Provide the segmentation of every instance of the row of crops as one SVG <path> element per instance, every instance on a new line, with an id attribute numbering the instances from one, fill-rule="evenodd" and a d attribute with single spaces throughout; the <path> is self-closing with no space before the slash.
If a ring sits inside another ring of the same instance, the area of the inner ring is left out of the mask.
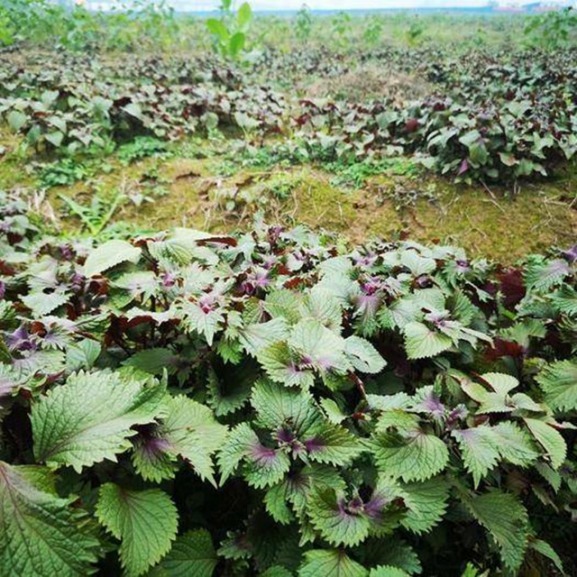
<path id="1" fill-rule="evenodd" d="M 536 175 L 546 176 L 572 159 L 577 151 L 577 114 L 574 52 L 543 53 L 521 52 L 505 55 L 478 51 L 455 59 L 440 51 L 423 65 L 424 52 L 417 51 L 389 50 L 370 55 L 372 62 L 416 73 L 430 82 L 430 94 L 424 98 L 397 103 L 387 99 L 356 102 L 290 96 L 273 84 L 258 81 L 266 69 L 286 78 L 295 73 L 292 58 L 267 53 L 251 72 L 236 69 L 215 58 L 191 62 L 185 59 L 136 60 L 119 70 L 115 65 L 81 58 L 61 58 L 46 66 L 3 64 L 0 69 L 0 113 L 12 130 L 25 136 L 28 143 L 40 152 L 60 154 L 91 153 L 112 148 L 141 134 L 170 139 L 215 129 L 234 129 L 252 141 L 280 134 L 282 154 L 293 161 L 378 158 L 407 154 L 416 155 L 424 164 L 452 177 L 503 182 Z M 347 72 L 352 61 L 370 58 L 365 54 L 354 54 L 346 61 L 312 58 L 308 73 L 336 76 Z"/>

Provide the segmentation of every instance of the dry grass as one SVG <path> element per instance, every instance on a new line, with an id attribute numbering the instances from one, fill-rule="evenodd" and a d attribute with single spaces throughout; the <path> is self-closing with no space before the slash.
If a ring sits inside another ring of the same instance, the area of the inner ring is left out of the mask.
<path id="1" fill-rule="evenodd" d="M 369 99 L 384 99 L 389 100 L 396 104 L 401 105 L 409 101 L 422 98 L 431 93 L 431 87 L 422 79 L 414 75 L 384 68 L 373 63 L 362 64 L 356 69 L 341 76 L 321 79 L 309 86 L 307 90 L 308 97 L 341 99 L 353 102 L 365 102 Z"/>

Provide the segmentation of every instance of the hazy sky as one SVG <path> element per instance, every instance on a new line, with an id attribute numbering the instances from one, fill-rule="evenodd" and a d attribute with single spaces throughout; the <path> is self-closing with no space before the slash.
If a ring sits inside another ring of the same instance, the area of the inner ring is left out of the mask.
<path id="1" fill-rule="evenodd" d="M 475 6 L 487 4 L 487 0 L 472 0 L 460 1 L 443 0 L 426 2 L 422 0 L 308 0 L 307 5 L 312 8 L 319 9 L 360 8 L 383 8 L 392 7 L 410 8 L 418 6 L 449 5 L 466 5 Z M 252 0 L 253 7 L 263 7 L 278 8 L 282 7 L 287 9 L 302 6 L 302 0 L 284 0 L 275 2 L 274 0 Z"/>
<path id="2" fill-rule="evenodd" d="M 427 7 L 459 6 L 468 7 L 482 6 L 487 4 L 489 0 L 306 0 L 306 4 L 313 9 L 344 9 L 357 8 L 361 9 L 372 8 L 404 8 Z M 251 0 L 251 4 L 254 9 L 285 9 L 289 10 L 300 8 L 305 1 L 301 0 Z M 207 10 L 215 8 L 219 5 L 219 0 L 188 0 L 180 0 L 181 5 L 185 3 L 192 9 Z M 531 0 L 517 2 L 526 3 Z M 502 4 L 508 1 L 503 0 Z"/>

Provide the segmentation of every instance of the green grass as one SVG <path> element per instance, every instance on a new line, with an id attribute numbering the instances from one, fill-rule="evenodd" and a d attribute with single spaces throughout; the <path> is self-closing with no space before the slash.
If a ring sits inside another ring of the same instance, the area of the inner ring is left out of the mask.
<path id="1" fill-rule="evenodd" d="M 257 214 L 272 222 L 288 225 L 304 223 L 318 229 L 334 230 L 351 242 L 360 242 L 373 235 L 391 239 L 408 237 L 418 241 L 450 243 L 462 246 L 472 255 L 510 263 L 527 254 L 546 250 L 552 246 L 566 246 L 572 243 L 577 225 L 577 173 L 574 168 L 555 181 L 527 184 L 513 197 L 510 189 L 486 189 L 480 185 L 457 185 L 446 179 L 427 176 L 408 158 L 399 158 L 376 164 L 283 167 L 270 164 L 264 169 L 232 161 L 225 151 L 214 151 L 205 158 L 193 158 L 198 150 L 209 150 L 212 144 L 191 140 L 172 145 L 168 156 L 143 158 L 126 165 L 115 154 L 101 161 L 110 168 L 104 172 L 95 171 L 90 177 L 50 188 L 46 198 L 59 220 L 59 227 L 69 234 L 87 231 L 81 219 L 67 210 L 62 194 L 83 206 L 89 206 L 96 196 L 109 207 L 120 193 L 130 198 L 117 206 L 107 226 L 149 231 L 186 225 L 221 232 L 250 226 Z M 40 186 L 40 173 L 26 174 L 27 160 L 14 157 L 0 164 L 0 187 L 7 189 L 24 186 L 32 190 Z M 221 169 L 228 162 L 228 172 Z"/>

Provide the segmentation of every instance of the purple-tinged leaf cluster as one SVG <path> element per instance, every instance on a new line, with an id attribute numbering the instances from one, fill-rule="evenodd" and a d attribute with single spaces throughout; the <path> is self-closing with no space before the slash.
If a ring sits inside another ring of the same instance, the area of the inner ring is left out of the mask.
<path id="1" fill-rule="evenodd" d="M 577 267 L 570 251 L 556 251 L 506 270 L 482 261 L 469 261 L 460 248 L 376 241 L 349 250 L 304 228 L 261 227 L 241 235 L 220 236 L 187 229 L 97 244 L 85 239 L 64 244 L 39 235 L 27 219 L 25 204 L 9 197 L 2 207 L 0 334 L 0 506 L 7 520 L 0 541 L 2 566 L 24 576 L 46 574 L 33 557 L 39 555 L 65 575 L 102 571 L 142 575 L 148 570 L 170 575 L 175 563 L 187 563 L 189 573 L 227 576 L 263 574 L 307 575 L 323 566 L 366 576 L 390 567 L 407 574 L 461 574 L 472 559 L 481 569 L 518 575 L 534 563 L 547 568 L 552 555 L 559 555 L 569 574 L 574 570 L 572 541 L 577 483 L 574 448 L 577 401 L 575 343 L 577 316 Z M 49 516 L 59 521 L 73 557 L 60 550 L 27 549 L 32 557 L 13 558 L 19 539 L 26 543 Z M 201 530 L 207 559 L 197 550 Z"/>

